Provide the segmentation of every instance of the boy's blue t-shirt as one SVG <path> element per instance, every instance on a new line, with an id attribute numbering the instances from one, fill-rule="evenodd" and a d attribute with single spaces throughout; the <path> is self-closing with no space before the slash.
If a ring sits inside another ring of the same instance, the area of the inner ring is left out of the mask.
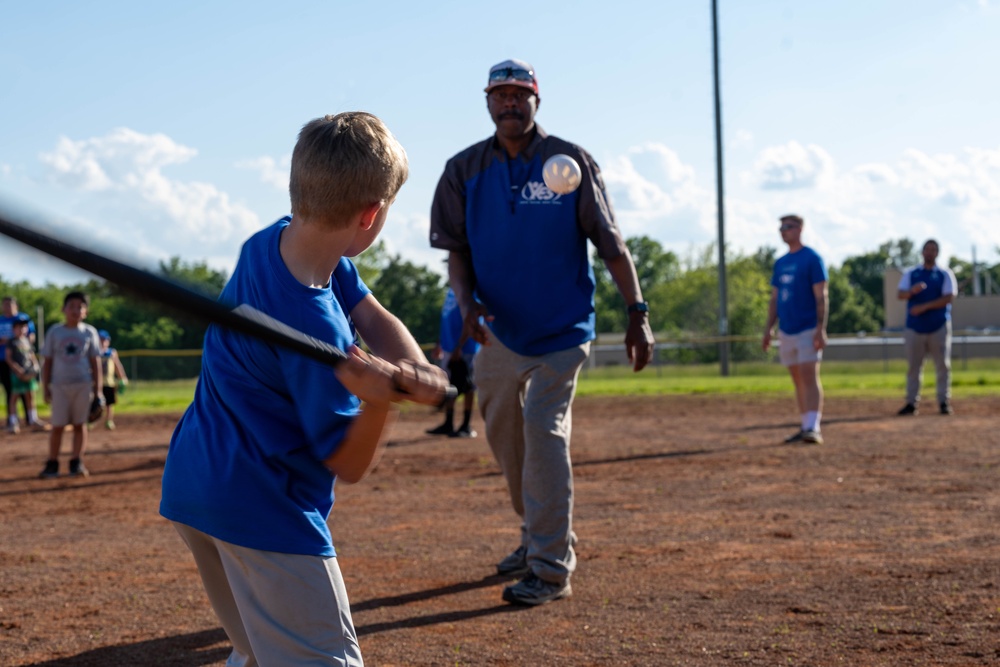
<path id="1" fill-rule="evenodd" d="M 780 331 L 790 336 L 817 326 L 816 298 L 812 288 L 814 284 L 828 281 L 827 270 L 821 257 L 809 247 L 803 246 L 800 250 L 784 255 L 775 262 L 771 284 L 778 289 L 777 312 Z"/>
<path id="2" fill-rule="evenodd" d="M 336 555 L 326 521 L 334 501 L 334 475 L 322 462 L 336 450 L 359 408 L 360 402 L 336 378 L 332 367 L 298 354 L 213 325 L 206 332 L 201 373 L 193 401 L 172 436 L 164 473 L 160 513 L 168 519 L 185 524 L 221 540 L 249 548 L 293 554 L 332 556 Z M 231 305 L 247 304 L 290 326 L 346 351 L 356 340 L 349 313 L 369 292 L 349 259 L 342 258 L 329 285 L 321 290 L 304 286 L 291 275 L 279 253 L 280 234 L 291 220 L 286 217 L 251 237 L 244 245 L 237 265 L 219 300 Z"/>

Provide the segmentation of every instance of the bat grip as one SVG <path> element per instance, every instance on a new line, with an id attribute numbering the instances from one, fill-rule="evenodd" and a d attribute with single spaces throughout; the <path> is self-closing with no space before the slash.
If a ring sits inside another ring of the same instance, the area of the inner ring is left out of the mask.
<path id="1" fill-rule="evenodd" d="M 449 400 L 454 400 L 459 395 L 456 387 L 450 384 L 445 390 L 444 395 L 436 407 L 442 407 L 446 405 Z M 404 395 L 409 395 L 409 392 L 402 388 L 397 379 L 394 378 L 393 382 L 395 391 Z"/>

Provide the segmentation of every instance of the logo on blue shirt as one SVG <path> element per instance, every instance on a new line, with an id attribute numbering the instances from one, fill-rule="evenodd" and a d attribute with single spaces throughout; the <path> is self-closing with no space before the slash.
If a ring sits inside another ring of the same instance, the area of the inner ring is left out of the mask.
<path id="1" fill-rule="evenodd" d="M 538 204 L 542 203 L 546 204 L 557 203 L 562 195 L 553 192 L 541 181 L 528 181 L 521 190 L 521 197 L 523 201 L 527 203 Z"/>

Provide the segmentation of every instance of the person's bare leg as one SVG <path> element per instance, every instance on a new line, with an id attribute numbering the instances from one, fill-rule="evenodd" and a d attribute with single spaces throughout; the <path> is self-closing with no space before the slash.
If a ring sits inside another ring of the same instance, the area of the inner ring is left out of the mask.
<path id="1" fill-rule="evenodd" d="M 88 431 L 86 424 L 73 425 L 73 443 L 72 458 L 77 459 L 81 459 L 86 447 Z"/>
<path id="2" fill-rule="evenodd" d="M 49 460 L 58 460 L 61 447 L 62 438 L 65 427 L 63 426 L 54 426 L 50 432 L 49 445 Z"/>
<path id="3" fill-rule="evenodd" d="M 822 410 L 824 396 L 820 378 L 819 362 L 807 362 L 799 365 L 799 372 L 803 389 L 803 412 L 808 412 L 812 411 L 821 412 Z"/>
<path id="4" fill-rule="evenodd" d="M 790 365 L 788 368 L 795 390 L 797 406 L 799 415 L 803 415 L 806 411 L 805 406 L 805 395 L 800 365 Z"/>

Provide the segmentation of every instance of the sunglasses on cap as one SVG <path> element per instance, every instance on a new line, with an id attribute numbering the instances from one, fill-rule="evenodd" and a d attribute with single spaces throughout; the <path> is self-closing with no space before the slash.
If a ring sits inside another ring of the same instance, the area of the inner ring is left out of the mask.
<path id="1" fill-rule="evenodd" d="M 779 231 L 787 231 L 799 227 L 799 225 L 797 224 L 792 223 L 790 224 L 783 224 L 779 226 Z"/>
<path id="2" fill-rule="evenodd" d="M 490 83 L 496 83 L 511 80 L 519 81 L 529 83 L 534 83 L 534 75 L 532 71 L 521 68 L 505 67 L 491 71 L 489 78 Z"/>

